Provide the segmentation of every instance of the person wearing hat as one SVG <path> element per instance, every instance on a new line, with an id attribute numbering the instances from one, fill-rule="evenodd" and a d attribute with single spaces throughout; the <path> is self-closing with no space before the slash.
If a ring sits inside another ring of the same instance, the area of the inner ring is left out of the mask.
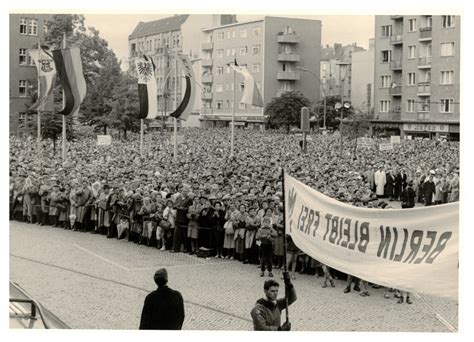
<path id="1" fill-rule="evenodd" d="M 429 177 L 428 175 L 428 180 L 425 181 L 423 185 L 423 194 L 425 202 L 425 206 L 431 206 L 433 202 L 433 197 L 436 191 L 436 187 L 433 174 L 430 173 Z"/>
<path id="2" fill-rule="evenodd" d="M 405 190 L 402 191 L 401 200 L 402 201 L 401 206 L 403 208 L 414 208 L 415 206 L 415 200 L 416 194 L 414 189 L 413 188 L 413 181 L 410 180 Z"/>
<path id="3" fill-rule="evenodd" d="M 376 193 L 378 197 L 383 197 L 384 195 L 384 189 L 387 182 L 386 175 L 382 165 L 381 166 L 380 164 L 378 169 L 374 174 L 374 181 L 376 188 Z"/>
<path id="4" fill-rule="evenodd" d="M 180 292 L 172 289 L 167 286 L 168 280 L 168 274 L 166 268 L 161 268 L 154 273 L 154 280 L 158 288 L 154 291 L 148 294 L 145 299 L 140 321 L 139 330 L 181 330 L 185 317 L 184 301 Z"/>

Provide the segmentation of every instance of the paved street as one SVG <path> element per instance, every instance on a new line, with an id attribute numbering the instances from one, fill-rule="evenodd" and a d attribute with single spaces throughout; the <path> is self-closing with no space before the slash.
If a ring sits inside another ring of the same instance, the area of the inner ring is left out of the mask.
<path id="1" fill-rule="evenodd" d="M 145 294 L 154 289 L 153 274 L 158 267 L 167 267 L 169 274 L 169 286 L 182 292 L 185 302 L 186 317 L 183 329 L 194 330 L 251 330 L 250 310 L 257 299 L 263 295 L 263 282 L 255 265 L 244 265 L 237 261 L 217 259 L 203 259 L 179 253 L 172 253 L 134 244 L 123 240 L 107 239 L 103 236 L 69 231 L 60 228 L 46 227 L 10 221 L 10 279 L 19 284 L 72 328 L 81 329 L 137 329 Z M 336 280 L 336 288 L 321 288 L 322 278 L 308 275 L 298 275 L 294 282 L 298 297 L 296 303 L 290 307 L 290 319 L 294 331 L 367 331 L 448 332 L 457 330 L 458 320 L 458 303 L 451 300 L 415 295 L 413 305 L 397 304 L 395 299 L 383 299 L 383 289 L 371 290 L 371 297 L 360 297 L 357 292 L 343 293 L 344 283 Z M 276 270 L 277 281 L 281 276 L 281 271 Z"/>

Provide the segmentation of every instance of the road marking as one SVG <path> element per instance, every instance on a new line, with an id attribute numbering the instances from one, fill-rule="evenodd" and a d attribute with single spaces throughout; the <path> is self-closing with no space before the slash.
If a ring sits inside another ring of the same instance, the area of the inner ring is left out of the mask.
<path id="1" fill-rule="evenodd" d="M 457 332 L 458 330 L 457 328 L 450 323 L 444 318 L 439 313 L 435 308 L 428 303 L 426 301 L 423 297 L 416 293 L 413 293 L 413 296 L 419 300 L 423 307 L 424 306 L 430 313 L 434 314 L 435 318 L 439 321 L 451 332 Z"/>
<path id="2" fill-rule="evenodd" d="M 124 270 L 129 271 L 130 269 L 112 261 L 106 258 L 91 251 L 83 247 L 76 244 L 72 244 L 76 247 L 96 257 L 100 259 L 116 266 Z"/>

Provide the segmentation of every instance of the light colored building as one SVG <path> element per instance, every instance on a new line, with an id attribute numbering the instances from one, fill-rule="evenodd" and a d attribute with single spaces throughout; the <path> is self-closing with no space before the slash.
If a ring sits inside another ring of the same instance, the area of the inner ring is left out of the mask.
<path id="1" fill-rule="evenodd" d="M 445 137 L 459 140 L 460 105 L 460 17 L 449 15 L 395 15 L 391 16 L 375 16 L 375 82 L 374 93 L 375 109 L 372 127 L 375 132 L 384 131 L 388 134 L 407 135 L 414 137 Z"/>
<path id="2" fill-rule="evenodd" d="M 245 65 L 254 78 L 263 98 L 264 105 L 287 91 L 300 91 L 313 102 L 319 100 L 319 83 L 311 74 L 298 71 L 297 66 L 304 67 L 319 77 L 321 26 L 321 21 L 266 16 L 262 19 L 207 28 L 203 30 L 202 51 L 202 83 L 203 87 L 201 117 L 203 126 L 210 127 L 228 126 L 232 116 L 233 106 L 233 70 L 227 65 L 236 59 L 239 65 Z M 250 106 L 239 102 L 243 94 L 243 77 L 236 73 L 236 100 L 235 117 L 236 125 L 258 126 L 264 122 L 263 108 Z"/>
<path id="3" fill-rule="evenodd" d="M 41 14 L 10 14 L 9 61 L 10 59 L 9 67 L 10 73 L 9 77 L 10 125 L 10 134 L 21 134 L 28 121 L 37 122 L 36 114 L 26 114 L 30 98 L 30 92 L 37 87 L 37 74 L 36 67 L 33 61 L 27 53 L 27 50 L 33 48 L 39 41 L 44 44 L 44 35 L 46 28 L 46 21 L 51 18 L 51 15 Z"/>
<path id="4" fill-rule="evenodd" d="M 154 59 L 156 67 L 155 73 L 157 81 L 159 115 L 156 121 L 164 122 L 167 127 L 173 126 L 173 120 L 166 114 L 174 110 L 182 97 L 184 85 L 181 66 L 175 67 L 175 53 L 188 55 L 193 62 L 193 68 L 196 80 L 194 86 L 197 86 L 196 97 L 192 112 L 188 120 L 178 122 L 184 127 L 195 127 L 200 125 L 199 119 L 201 104 L 201 62 L 200 58 L 201 48 L 202 29 L 208 27 L 228 24 L 236 21 L 236 15 L 176 15 L 171 17 L 149 22 L 139 22 L 128 38 L 130 64 L 129 69 L 132 75 L 135 71 L 135 58 L 146 54 Z M 175 71 L 177 69 L 177 78 Z"/>
<path id="5" fill-rule="evenodd" d="M 351 89 L 351 103 L 356 112 L 360 112 L 368 114 L 372 113 L 374 102 L 374 90 L 373 92 L 374 84 L 374 39 L 371 39 L 369 43 L 369 51 L 357 51 L 352 53 L 352 59 L 351 63 L 352 69 L 351 78 L 352 76 Z"/>
<path id="6" fill-rule="evenodd" d="M 357 46 L 356 43 L 344 46 L 336 42 L 333 47 L 327 45 L 321 49 L 320 76 L 322 87 L 321 92 L 321 96 L 324 96 L 324 92 L 328 96 L 340 96 L 343 92 L 344 102 L 351 102 L 352 80 L 352 53 L 365 50 L 361 47 Z"/>

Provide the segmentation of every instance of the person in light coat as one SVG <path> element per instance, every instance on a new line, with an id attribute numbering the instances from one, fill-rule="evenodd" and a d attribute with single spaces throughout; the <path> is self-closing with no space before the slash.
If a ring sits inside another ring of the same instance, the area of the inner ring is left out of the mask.
<path id="1" fill-rule="evenodd" d="M 384 188 L 387 181 L 385 172 L 381 164 L 378 169 L 375 173 L 374 176 L 374 180 L 376 187 L 376 195 L 380 197 L 384 195 Z"/>

